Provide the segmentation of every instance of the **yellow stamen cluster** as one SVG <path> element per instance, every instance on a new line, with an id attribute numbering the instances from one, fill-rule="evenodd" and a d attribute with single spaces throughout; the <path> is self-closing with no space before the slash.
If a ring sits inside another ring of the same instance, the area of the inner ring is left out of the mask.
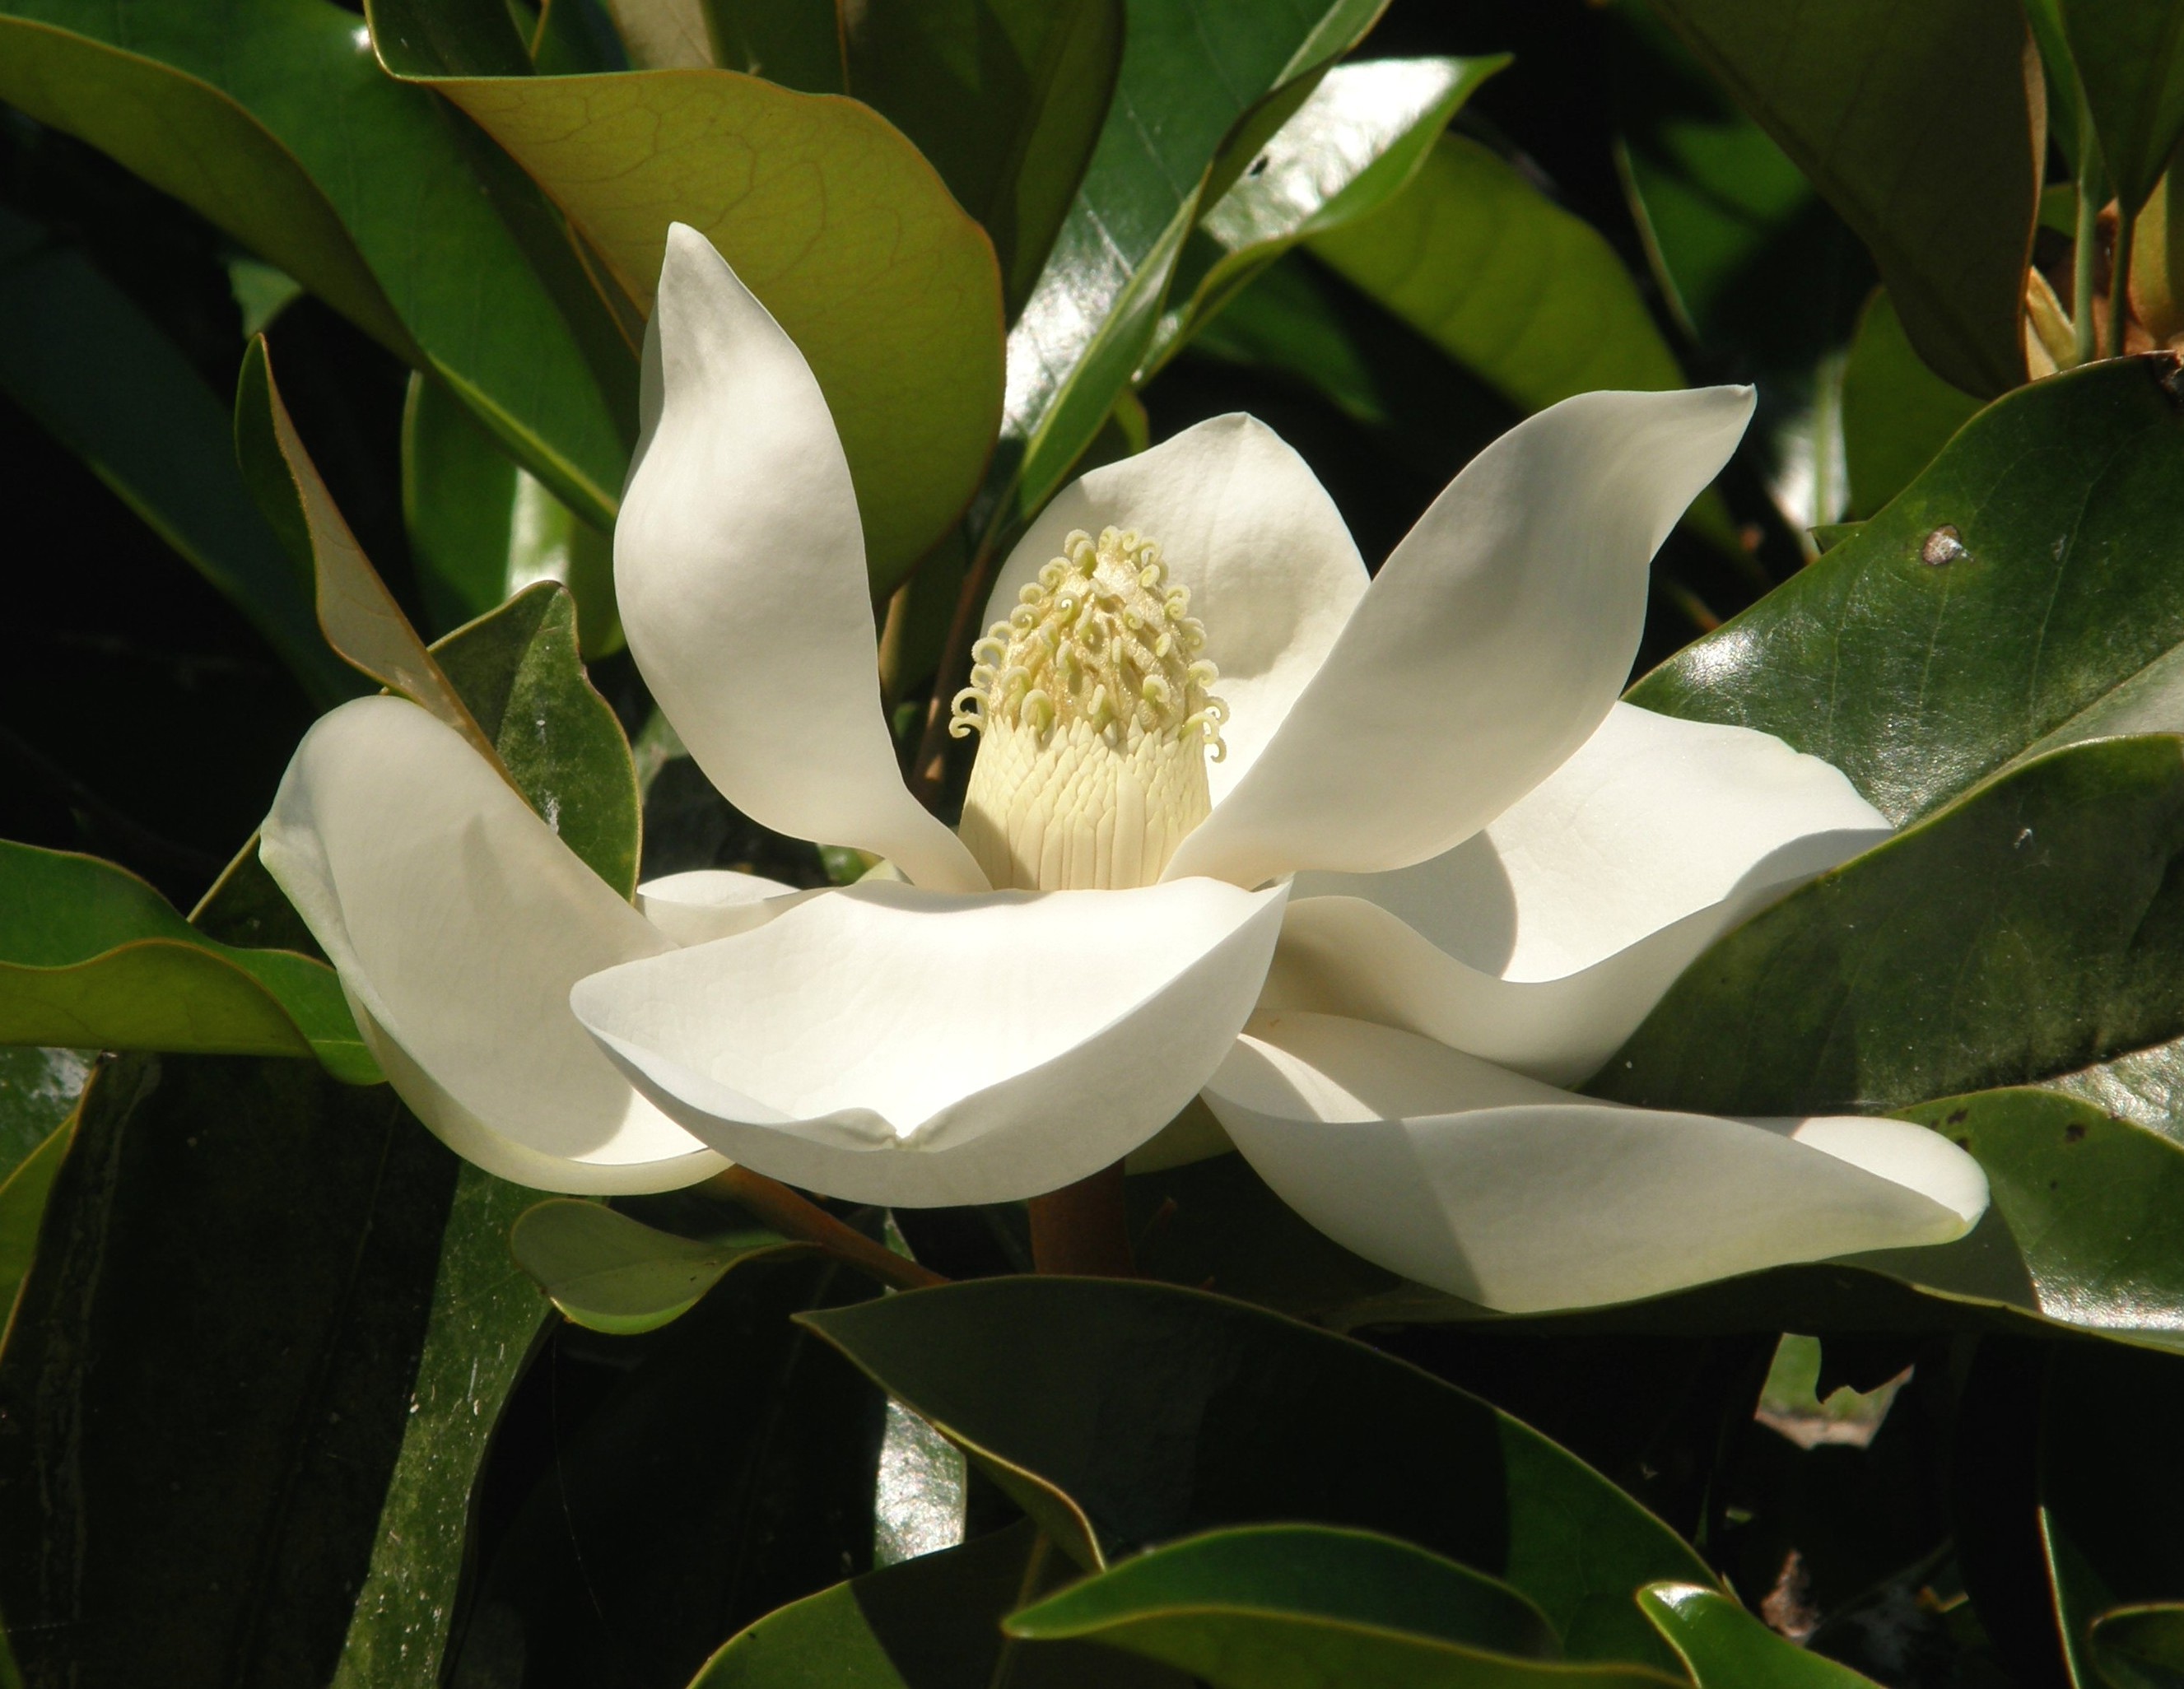
<path id="1" fill-rule="evenodd" d="M 1021 592 L 1018 605 L 973 648 L 972 683 L 954 699 L 950 734 L 983 733 L 960 831 L 996 886 L 1051 889 L 1150 884 L 1183 838 L 1209 811 L 1205 761 L 1225 755 L 1219 734 L 1228 708 L 1208 690 L 1217 679 L 1202 622 L 1190 614 L 1189 588 L 1170 580 L 1156 541 L 1110 527 L 1096 539 L 1080 530 Z"/>

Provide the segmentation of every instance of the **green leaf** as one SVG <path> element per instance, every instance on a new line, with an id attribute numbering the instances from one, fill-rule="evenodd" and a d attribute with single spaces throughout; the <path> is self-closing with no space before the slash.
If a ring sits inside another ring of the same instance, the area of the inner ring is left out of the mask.
<path id="1" fill-rule="evenodd" d="M 1682 374 L 1639 296 L 1635 282 L 1603 237 L 1583 220 L 1549 202 L 1520 174 L 1476 141 L 1451 134 L 1440 138 L 1413 181 L 1378 213 L 1310 240 L 1312 253 L 1528 411 L 1538 409 L 1592 388 L 1663 389 L 1683 386 Z"/>
<path id="2" fill-rule="evenodd" d="M 1273 1525 L 1207 1534 L 1156 1549 L 1078 1583 L 1011 1617 L 1008 1633 L 1030 1639 L 1093 1641 L 1167 1663 L 1218 1689 L 1311 1689 L 1334 1683 L 1370 1683 L 1394 1689 L 1438 1689 L 1448 1686 L 1651 1686 L 1680 1681 L 1639 1666 L 1572 1667 L 1560 1664 L 1554 1634 L 1535 1607 L 1496 1580 L 1386 1536 L 1308 1526 Z"/>
<path id="3" fill-rule="evenodd" d="M 576 602 L 558 583 L 544 582 L 524 588 L 513 599 L 432 646 L 443 673 L 491 742 L 512 783 L 570 848 L 624 898 L 634 895 L 642 856 L 641 806 L 632 750 L 613 709 L 591 685 L 578 654 Z"/>
<path id="4" fill-rule="evenodd" d="M 613 1368 L 587 1413 L 556 1433 L 552 1458 L 520 1469 L 538 1480 L 518 1495 L 476 1584 L 476 1611 L 493 1621 L 469 1625 L 446 1680 L 460 1683 L 519 1682 L 551 1660 L 553 1681 L 577 1684 L 683 1684 L 727 1636 L 778 1607 L 870 1564 L 876 1425 L 870 1391 L 823 1345 L 786 1316 L 868 1292 L 861 1277 L 826 1261 L 796 1259 L 755 1263 L 732 1274 L 673 1325 L 639 1338 L 593 1338 L 562 1327 L 556 1351 L 599 1354 Z M 579 1372 L 557 1352 L 557 1375 Z"/>
<path id="5" fill-rule="evenodd" d="M 2148 197 L 2184 134 L 2184 4 L 2176 0 L 2138 0 L 2120 5 L 2113 0 L 2058 0 L 2062 27 L 2101 148 L 2103 164 L 2126 213 L 2135 213 Z"/>
<path id="6" fill-rule="evenodd" d="M 2104 1669 L 2111 1658 L 2130 1656 L 2094 1630 L 2101 1615 L 2118 1607 L 2172 1600 L 2184 1586 L 2184 1547 L 2169 1525 L 2184 1505 L 2184 1463 L 2176 1453 L 2176 1429 L 2184 1411 L 2184 1357 L 2106 1345 L 2063 1345 L 2053 1349 L 2040 1417 L 2038 1484 L 2041 1530 L 2064 1647 L 2074 1683 L 2090 1689 L 2105 1679 L 2133 1686 L 2164 1680 L 2148 1672 L 2134 1680 Z M 2178 1640 L 2174 1619 L 2139 1620 L 2156 1666 Z"/>
<path id="7" fill-rule="evenodd" d="M 634 425 L 634 364 L 547 204 L 518 170 L 428 93 L 386 78 L 358 36 L 355 14 L 323 0 L 157 0 L 119 9 L 89 0 L 8 0 L 0 12 L 0 95 L 38 119 L 87 140 L 205 215 L 326 299 L 410 361 L 446 378 L 522 460 L 575 508 L 604 526 L 616 509 Z"/>
<path id="8" fill-rule="evenodd" d="M 1938 374 L 1969 392 L 1992 395 L 2024 380 L 2020 321 L 2044 142 L 2027 86 L 2026 34 L 2020 11 L 1981 0 L 1935 0 L 1907 8 L 1890 0 L 1841 0 L 1823 8 L 1755 8 L 1738 0 L 1658 0 L 1658 8 L 1743 108 L 1767 130 L 1871 250 L 1914 344 Z"/>
<path id="9" fill-rule="evenodd" d="M 875 592 L 890 589 L 957 516 L 983 473 L 1000 415 L 1003 311 L 993 246 L 914 148 L 884 120 L 859 103 L 800 93 L 736 71 L 697 69 L 559 76 L 512 74 L 504 56 L 449 57 L 455 42 L 426 27 L 432 9 L 409 0 L 376 0 L 368 10 L 382 64 L 416 98 L 427 86 L 450 98 L 530 173 L 588 239 L 616 284 L 633 301 L 651 301 L 671 221 L 684 220 L 710 239 L 800 347 L 825 394 L 855 483 Z"/>
<path id="10" fill-rule="evenodd" d="M 1743 1115 L 1786 1115 L 1899 1107 L 1936 1096 L 2037 1080 L 2184 1032 L 2184 740 L 2165 735 L 2098 741 L 2038 758 L 1784 899 L 1716 942 L 1691 966 L 1588 1087 L 1599 1095 L 1651 1106 Z"/>
<path id="11" fill-rule="evenodd" d="M 1046 1541 L 1028 1521 L 969 1542 L 869 1573 L 771 1612 L 725 1643 L 694 1679 L 689 1689 L 939 1689 L 942 1684 L 978 1689 L 1000 1683 L 1011 1689 L 1187 1689 L 1190 1679 L 1153 1663 L 1079 1644 L 1004 1641 L 1000 1621 L 1027 1595 L 1051 1582 L 1057 1569 Z"/>
<path id="12" fill-rule="evenodd" d="M 80 254 L 56 243 L 36 225 L 0 209 L 0 387 L 74 452 L 145 521 L 242 612 L 281 657 L 315 703 L 323 707 L 357 694 L 359 683 L 326 645 L 315 623 L 309 586 L 269 532 L 236 471 L 227 412 L 171 341 Z"/>
<path id="13" fill-rule="evenodd" d="M 1872 1680 L 1782 1637 L 1718 1590 L 1663 1582 L 1640 1591 L 1638 1604 L 1683 1660 L 1698 1689 L 1853 1689 L 1856 1685 L 1872 1689 Z"/>
<path id="14" fill-rule="evenodd" d="M 509 1241 L 516 1262 L 541 1287 L 566 1317 L 588 1329 L 628 1335 L 667 1324 L 688 1311 L 732 1268 L 755 1257 L 810 1251 L 771 1232 L 752 1230 L 703 1241 L 656 1229 L 597 1202 L 555 1198 L 528 1209 L 516 1220 Z"/>
<path id="15" fill-rule="evenodd" d="M 0 1359 L 0 1608 L 27 1681 L 327 1681 L 347 1614 L 379 1536 L 382 1497 L 414 1417 L 411 1394 L 458 1163 L 410 1118 L 389 1088 L 347 1089 L 304 1063 L 231 1058 L 126 1056 L 103 1064 L 52 1189 L 34 1265 Z M 490 1366 L 490 1334 L 479 1332 L 460 1363 Z"/>
<path id="16" fill-rule="evenodd" d="M 1348 224 L 1381 208 L 1415 177 L 1442 130 L 1477 86 L 1509 62 L 1505 57 L 1353 61 L 1330 70 L 1227 192 L 1206 211 L 1180 256 L 1171 302 L 1137 380 L 1140 385 L 1271 263 L 1305 238 Z"/>
<path id="17" fill-rule="evenodd" d="M 1360 36 L 1380 11 L 1380 0 L 1314 0 L 1295 11 L 1230 0 L 1129 0 L 1122 70 L 1092 160 L 1035 289 L 1010 336 L 1011 396 L 1006 429 L 1023 455 L 1002 471 L 1018 477 L 1017 509 L 1035 510 L 1057 489 L 1106 420 L 1150 346 L 1177 263 L 1202 209 L 1223 192 L 1266 138 L 1300 105 L 1325 69 Z"/>
<path id="18" fill-rule="evenodd" d="M 124 869 L 91 857 L 0 840 L 0 1040 L 14 1045 L 315 1056 L 332 1074 L 350 1084 L 375 1084 L 382 1076 L 359 1040 L 332 969 L 292 950 L 234 947 L 207 938 L 191 927 L 150 885 Z"/>
<path id="19" fill-rule="evenodd" d="M 1150 1283 L 1047 1278 L 988 1279 L 917 1291 L 805 1318 L 885 1389 L 960 1446 L 1080 1564 L 1096 1569 L 1115 1554 L 1209 1527 L 1279 1519 L 1351 1526 L 1394 1534 L 1509 1582 L 1544 1611 L 1575 1658 L 1665 1659 L 1629 1598 L 1641 1582 L 1708 1575 L 1689 1549 L 1613 1486 L 1546 1440 L 1476 1398 L 1357 1343 L 1231 1301 Z"/>
<path id="20" fill-rule="evenodd" d="M 2108 1689 L 2184 1689 L 2184 1605 L 2154 1604 L 2118 1608 L 2095 1618 L 2090 1631 L 2091 1658 Z"/>
<path id="21" fill-rule="evenodd" d="M 2184 702 L 2166 698 L 2184 626 L 2172 538 L 2184 525 L 2184 404 L 2164 386 L 2176 365 L 2160 356 L 2100 363 L 2011 393 L 1970 421 L 1914 482 L 1847 539 L 1751 608 L 1676 655 L 1630 690 L 1630 701 L 1664 713 L 1752 726 L 1833 763 L 1896 825 L 1930 811 L 2017 758 L 2094 735 L 2184 729 Z"/>
<path id="22" fill-rule="evenodd" d="M 847 56 L 846 92 L 881 111 L 913 142 L 994 242 L 1010 321 L 1028 298 L 1089 164 L 1115 86 L 1123 50 L 1124 6 L 1120 0 L 927 0 L 921 5 L 851 8 L 842 12 L 841 42 Z"/>
<path id="23" fill-rule="evenodd" d="M 68 1145 L 70 1133 L 65 1124 L 54 1128 L 36 1147 L 0 1180 L 0 1343 L 3 1341 L 20 1286 L 34 1259 L 38 1233 L 50 1190 Z"/>
<path id="24" fill-rule="evenodd" d="M 1886 290 L 1876 289 L 1861 314 L 1842 378 L 1842 417 L 1852 513 L 1859 520 L 1877 513 L 1914 480 L 1980 408 L 1979 402 L 1935 376 L 1916 355 Z"/>
<path id="25" fill-rule="evenodd" d="M 506 1243 L 510 1226 L 537 1194 L 464 1164 L 460 1170 L 444 1228 L 399 1448 L 381 1500 L 370 1560 L 352 1607 L 332 1689 L 437 1689 L 462 1579 L 473 1549 L 471 1524 L 480 1483 L 501 1415 L 552 1315 L 545 1299 L 510 1260 Z"/>
<path id="26" fill-rule="evenodd" d="M 0 1179 L 4 1179 L 67 1120 L 87 1082 L 95 1053 L 62 1048 L 0 1046 Z"/>
<path id="27" fill-rule="evenodd" d="M 575 597 L 583 654 L 591 660 L 613 654 L 623 644 L 614 591 L 610 539 L 571 511 L 544 484 L 515 462 L 445 386 L 421 374 L 412 376 L 401 440 L 404 513 L 412 562 L 430 619 L 443 632 L 492 610 L 527 586 L 545 580 L 560 581 Z"/>
<path id="28" fill-rule="evenodd" d="M 354 668 L 417 704 L 457 732 L 491 762 L 498 758 L 493 744 L 449 683 L 359 544 L 300 440 L 273 379 L 265 339 L 253 342 L 239 372 L 234 422 L 236 452 L 246 484 L 275 534 L 314 578 L 317 620 L 326 643 Z"/>

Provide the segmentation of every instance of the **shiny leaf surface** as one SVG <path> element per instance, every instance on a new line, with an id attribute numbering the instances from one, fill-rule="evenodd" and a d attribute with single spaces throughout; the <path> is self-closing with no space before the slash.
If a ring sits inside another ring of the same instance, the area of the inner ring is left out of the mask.
<path id="1" fill-rule="evenodd" d="M 316 1056 L 330 1073 L 352 1084 L 376 1084 L 380 1073 L 356 1032 L 334 973 L 324 963 L 288 950 L 236 947 L 207 938 L 189 925 L 148 884 L 120 868 L 94 858 L 0 841 L 0 1039 L 14 1045 Z"/>
<path id="2" fill-rule="evenodd" d="M 709 237 L 804 353 L 826 397 L 856 486 L 875 590 L 890 588 L 957 515 L 982 472 L 995 433 L 1001 399 L 1002 305 L 994 248 L 922 156 L 884 120 L 859 103 L 803 93 L 731 70 L 694 69 L 558 76 L 511 73 L 503 59 L 455 59 L 415 4 L 377 0 L 370 11 L 380 58 L 393 75 L 447 96 L 521 164 L 581 230 L 629 298 L 650 302 L 671 220 L 685 221 Z"/>
<path id="3" fill-rule="evenodd" d="M 1668 1685 L 1678 1680 L 1639 1666 L 1563 1664 L 1552 1631 L 1537 1609 L 1506 1586 L 1437 1556 L 1371 1533 L 1278 1525 L 1212 1533 L 1156 1549 L 1072 1586 L 1009 1619 L 1009 1634 L 1034 1639 L 1096 1642 L 1175 1666 L 1216 1689 L 1310 1689 L 1329 1683 L 1369 1683 L 1400 1689 L 1465 1686 L 1496 1689 L 1564 1683 L 1618 1689 Z"/>
<path id="4" fill-rule="evenodd" d="M 1659 1584 L 1641 1591 L 1638 1604 L 1683 1660 L 1698 1689 L 1872 1689 L 1872 1680 L 1784 1638 L 1719 1591 L 1688 1585 Z"/>
<path id="5" fill-rule="evenodd" d="M 2184 1018 L 2184 740 L 2164 735 L 2092 742 L 2039 758 L 1790 895 L 1719 939 L 1696 960 L 1590 1084 L 1596 1094 L 1630 1102 L 1734 1114 L 1786 1115 L 1899 1107 L 1936 1096 L 2037 1080 L 2177 1035 Z"/>
<path id="6" fill-rule="evenodd" d="M 519 171 L 429 95 L 382 75 L 352 13 L 324 0 L 244 0 L 108 7 L 84 0 L 12 0 L 1 14 L 0 94 L 39 119 L 88 140 L 150 181 L 186 200 L 415 363 L 437 369 L 556 492 L 603 523 L 616 507 L 633 422 L 634 368 L 548 207 Z"/>
<path id="7" fill-rule="evenodd" d="M 1683 386 L 1683 376 L 1640 298 L 1635 282 L 1603 237 L 1581 220 L 1549 201 L 1516 170 L 1475 140 L 1443 136 L 1410 185 L 1377 214 L 1310 240 L 1310 251 L 1528 411 L 1593 388 L 1662 389 Z"/>
<path id="8" fill-rule="evenodd" d="M 1092 1568 L 1139 1547 L 1218 1525 L 1291 1519 L 1396 1534 L 1508 1582 L 1546 1612 L 1573 1658 L 1663 1659 L 1629 1597 L 1641 1582 L 1706 1575 L 1693 1555 L 1663 1526 L 1574 1458 L 1479 1400 L 1357 1344 L 1236 1302 L 1168 1286 L 1089 1279 L 997 1279 L 900 1294 L 855 1308 L 807 1317 L 807 1323 L 965 1451 L 1081 1564 Z M 1363 1416 L 1376 1428 L 1367 1440 L 1346 1434 Z"/>
<path id="9" fill-rule="evenodd" d="M 2035 125 L 2036 87 L 2028 92 L 2026 33 L 2020 12 L 1977 0 L 1938 0 L 1908 8 L 1888 0 L 1844 0 L 1820 8 L 1753 8 L 1737 0 L 1659 0 L 1659 8 L 1739 103 L 1765 127 L 1871 250 L 1914 345 L 1939 375 L 1970 392 L 1991 396 L 2025 378 L 2019 329 L 2024 276 L 2034 223 L 2042 137 Z"/>
<path id="10" fill-rule="evenodd" d="M 704 1241 L 657 1229 L 598 1203 L 557 1198 L 535 1206 L 520 1215 L 509 1238 L 514 1257 L 567 1318 L 590 1329 L 616 1335 L 641 1333 L 670 1323 L 688 1311 L 733 1267 L 760 1256 L 798 1251 L 800 1247 L 772 1233 L 752 1230 Z"/>
<path id="11" fill-rule="evenodd" d="M 1981 412 L 1890 505 L 1767 598 L 1663 664 L 1629 693 L 1630 701 L 1666 713 L 1757 727 L 1840 767 L 1893 823 L 1924 814 L 2025 753 L 2097 734 L 2184 730 L 2171 655 L 2184 640 L 2184 601 L 2174 562 L 2173 536 L 2184 523 L 2184 408 L 2168 358 L 2102 363 L 2021 389 Z"/>

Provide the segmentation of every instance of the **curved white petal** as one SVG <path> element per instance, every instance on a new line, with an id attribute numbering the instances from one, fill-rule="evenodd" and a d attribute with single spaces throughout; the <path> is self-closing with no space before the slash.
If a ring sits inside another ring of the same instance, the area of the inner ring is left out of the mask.
<path id="1" fill-rule="evenodd" d="M 893 859 L 917 883 L 951 890 L 983 889 L 984 879 L 956 836 L 914 800 L 902 783 L 879 703 L 875 628 L 858 510 L 846 460 L 822 395 L 801 354 L 701 234 L 671 225 L 644 354 L 642 432 L 615 532 L 616 583 L 622 623 L 644 680 L 699 766 L 736 807 L 772 829 L 822 843 L 855 846 Z"/>
<path id="2" fill-rule="evenodd" d="M 1537 784 L 1594 733 L 1624 685 L 1641 636 L 1651 558 L 1685 509 L 1729 459 L 1752 411 L 1751 390 L 1724 387 L 1682 392 L 1582 393 L 1527 420 L 1483 450 L 1452 482 L 1390 557 L 1269 744 L 1171 859 L 1169 876 L 1212 875 L 1248 885 L 1294 869 L 1380 872 L 1421 861 L 1452 848 Z"/>
<path id="3" fill-rule="evenodd" d="M 1717 937 L 1799 884 L 1889 837 L 1886 822 L 1834 767 L 1753 729 L 1683 721 L 1619 703 L 1577 754 L 1476 836 L 1428 862 L 1379 875 L 1301 874 L 1295 882 L 1264 1006 L 1325 1012 L 1401 1027 L 1552 1083 L 1571 1083 L 1593 1072 L 1636 1028 L 1685 967 Z"/>
<path id="4" fill-rule="evenodd" d="M 1223 761 L 1207 764 L 1209 790 L 1217 803 L 1258 757 L 1322 661 L 1368 587 L 1368 573 L 1345 522 L 1307 465 L 1271 429 L 1247 415 L 1231 414 L 1202 421 L 1143 453 L 1091 471 L 1065 488 L 1036 521 L 999 572 L 986 609 L 986 627 L 1005 615 L 1072 529 L 1096 535 L 1108 525 L 1158 539 L 1173 581 L 1190 588 L 1192 611 L 1207 628 L 1206 655 L 1221 672 L 1213 691 L 1230 709 Z"/>
<path id="5" fill-rule="evenodd" d="M 690 870 L 655 878 L 637 887 L 638 911 L 676 945 L 685 947 L 748 930 L 768 922 L 793 905 L 791 901 L 813 894 L 772 879 L 734 870 Z"/>
<path id="6" fill-rule="evenodd" d="M 697 1182 L 726 1163 L 638 1095 L 596 1048 L 566 1008 L 570 984 L 597 969 L 670 949 L 669 941 L 585 866 L 457 734 L 408 701 L 384 696 L 353 700 L 319 720 L 298 747 L 262 831 L 261 857 L 337 967 L 367 1038 L 404 1101 L 450 1146 L 495 1173 L 539 1188 L 580 1193 L 659 1190 Z"/>
<path id="7" fill-rule="evenodd" d="M 1774 1266 L 1875 1250 L 1951 1241 L 1968 1231 L 1986 1207 L 1987 1185 L 1978 1163 L 1938 1134 L 1904 1121 L 1849 1118 L 1754 1122 L 1624 1106 L 1564 1093 L 1404 1032 L 1344 1018 L 1300 1013 L 1257 1019 L 1207 1086 L 1206 1098 L 1252 1167 L 1306 1220 L 1348 1248 L 1412 1279 L 1507 1313 L 1536 1313 L 1630 1301 Z"/>
<path id="8" fill-rule="evenodd" d="M 911 1207 L 991 1201 L 1037 1195 L 1091 1174 L 1152 1136 L 1184 1106 L 1220 1061 L 1252 1007 L 1279 927 L 1284 890 L 1250 894 L 1221 883 L 1200 881 L 1132 890 L 948 896 L 888 884 L 863 884 L 812 898 L 750 933 L 608 970 L 577 984 L 570 999 L 576 1013 L 640 1087 L 694 1134 L 760 1173 L 842 1198 Z"/>

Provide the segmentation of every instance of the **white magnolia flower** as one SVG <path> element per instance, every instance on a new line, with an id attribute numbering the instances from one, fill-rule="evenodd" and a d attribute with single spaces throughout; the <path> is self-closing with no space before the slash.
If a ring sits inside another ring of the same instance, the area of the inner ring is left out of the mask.
<path id="1" fill-rule="evenodd" d="M 1612 1107 L 1557 1090 L 1614 1046 L 1713 931 L 1862 844 L 1880 822 L 1835 771 L 1758 733 L 1673 722 L 1615 704 L 1640 635 L 1652 553 L 1735 447 L 1752 408 L 1748 389 L 1584 395 L 1529 420 L 1478 456 L 1371 579 L 1333 504 L 1295 453 L 1250 417 L 1220 417 L 1066 488 L 1000 570 L 956 729 L 981 735 L 962 826 L 950 832 L 909 795 L 881 712 L 858 506 L 832 419 L 803 357 L 700 236 L 672 230 L 645 354 L 643 434 L 615 539 L 621 615 L 643 675 L 698 764 L 739 810 L 777 832 L 878 854 L 907 881 L 805 893 L 726 870 L 677 875 L 616 897 L 448 727 L 393 698 L 343 705 L 305 737 L 265 828 L 264 858 L 336 962 L 365 1034 L 405 1100 L 455 1148 L 496 1173 L 547 1189 L 636 1191 L 686 1184 L 733 1160 L 828 1195 L 911 1206 L 1021 1198 L 1080 1179 L 1145 1144 L 1201 1089 L 1246 1153 L 1308 1219 L 1414 1275 L 1513 1307 L 1612 1282 L 1619 1294 L 1778 1260 L 1956 1235 L 1975 1213 L 1976 1166 L 1924 1129 L 1885 1120 L 1752 1125 Z"/>

